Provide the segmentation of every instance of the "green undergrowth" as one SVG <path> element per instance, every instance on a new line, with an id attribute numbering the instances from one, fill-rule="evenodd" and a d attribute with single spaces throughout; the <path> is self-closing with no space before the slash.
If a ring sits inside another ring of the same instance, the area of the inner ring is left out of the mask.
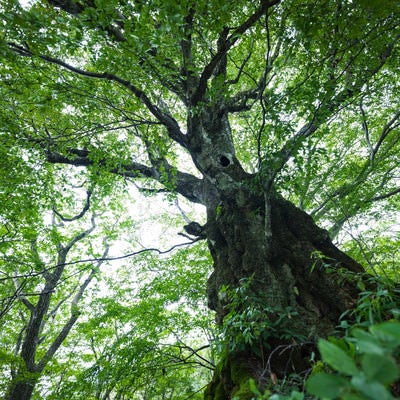
<path id="1" fill-rule="evenodd" d="M 318 350 L 312 353 L 310 359 L 310 368 L 302 373 L 291 374 L 279 379 L 270 379 L 270 383 L 261 390 L 260 384 L 250 377 L 243 375 L 240 386 L 233 398 L 239 400 L 392 400 L 400 397 L 400 290 L 396 284 L 386 279 L 357 274 L 352 277 L 347 276 L 346 279 L 357 279 L 361 291 L 355 308 L 344 313 L 334 336 L 318 340 Z"/>

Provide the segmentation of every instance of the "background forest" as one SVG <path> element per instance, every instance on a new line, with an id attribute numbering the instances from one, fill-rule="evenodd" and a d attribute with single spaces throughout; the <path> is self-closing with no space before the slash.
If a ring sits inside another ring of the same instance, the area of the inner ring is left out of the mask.
<path id="1" fill-rule="evenodd" d="M 300 400 L 304 399 L 385 400 L 399 397 L 400 302 L 399 275 L 400 241 L 400 66 L 399 47 L 400 7 L 397 1 L 332 0 L 234 1 L 142 1 L 65 0 L 31 1 L 0 0 L 0 397 L 8 400 L 53 399 L 141 400 L 234 399 Z M 275 227 L 282 221 L 293 227 L 293 247 L 285 247 L 286 232 Z M 339 316 L 321 316 L 321 310 L 338 301 Z M 333 293 L 307 290 L 322 281 Z M 326 336 L 322 325 L 334 326 Z"/>

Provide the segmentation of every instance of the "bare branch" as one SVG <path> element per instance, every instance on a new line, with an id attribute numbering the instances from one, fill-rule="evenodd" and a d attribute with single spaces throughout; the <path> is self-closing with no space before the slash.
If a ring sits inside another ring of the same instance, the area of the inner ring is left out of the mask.
<path id="1" fill-rule="evenodd" d="M 368 123 L 367 122 L 365 111 L 362 104 L 362 100 L 361 98 L 359 106 L 361 114 L 362 120 L 362 126 L 364 133 L 366 141 L 370 151 L 370 156 L 372 160 L 373 158 L 374 150 L 370 139 Z"/>
<path id="2" fill-rule="evenodd" d="M 379 195 L 372 198 L 368 201 L 374 202 L 372 201 L 378 201 L 386 199 L 395 195 L 399 193 L 400 193 L 400 188 L 397 188 L 389 192 L 382 195 Z"/>
<path id="3" fill-rule="evenodd" d="M 193 349 L 193 348 L 187 345 L 175 334 L 176 338 L 177 338 L 178 342 L 182 343 L 181 345 L 177 344 L 166 344 L 165 346 L 169 348 L 175 348 L 179 349 L 179 355 L 175 355 L 174 353 L 170 354 L 167 353 L 172 360 L 173 360 L 172 364 L 181 364 L 179 363 L 187 364 L 191 364 L 198 365 L 209 370 L 213 371 L 215 370 L 215 366 L 213 362 L 200 355 L 199 352 L 210 347 L 210 345 L 204 345 L 197 349 Z M 191 360 L 194 356 L 198 360 Z M 189 354 L 183 354 L 186 350 Z M 170 363 L 167 365 L 171 365 L 171 361 Z"/>
<path id="4" fill-rule="evenodd" d="M 335 238 L 343 227 L 345 223 L 353 217 L 357 215 L 358 211 L 362 209 L 362 206 L 375 202 L 383 200 L 396 195 L 400 192 L 400 188 L 397 188 L 385 194 L 372 197 L 364 199 L 360 199 L 359 203 L 354 205 L 351 210 L 346 210 L 346 214 L 344 215 L 335 222 L 329 230 L 331 239 Z"/>
<path id="5" fill-rule="evenodd" d="M 384 127 L 382 130 L 381 134 L 373 150 L 371 157 L 374 159 L 382 144 L 392 130 L 400 126 L 400 109 L 393 117 Z"/>
<path id="6" fill-rule="evenodd" d="M 92 194 L 92 190 L 87 190 L 87 195 L 85 204 L 81 212 L 73 217 L 68 218 L 66 217 L 65 217 L 56 210 L 54 206 L 52 207 L 53 211 L 61 220 L 65 222 L 69 222 L 74 221 L 83 217 L 89 209 L 90 207 L 90 199 Z"/>
<path id="7" fill-rule="evenodd" d="M 124 259 L 132 257 L 143 253 L 150 252 L 154 252 L 160 255 L 167 254 L 178 248 L 188 246 L 193 244 L 203 239 L 200 238 L 195 238 L 188 242 L 181 243 L 174 245 L 169 248 L 165 250 L 161 250 L 157 248 L 146 248 L 120 256 L 101 258 L 97 258 L 85 259 L 63 263 L 63 265 L 73 265 L 82 263 L 86 263 L 104 261 L 112 261 Z M 58 265 L 54 267 L 53 268 L 57 267 Z"/>
<path id="8" fill-rule="evenodd" d="M 96 227 L 95 221 L 95 217 L 93 214 L 91 220 L 91 225 L 89 228 L 73 237 L 66 245 L 61 247 L 61 251 L 59 251 L 59 257 L 60 263 L 58 264 L 62 264 L 65 260 L 65 258 L 70 250 L 75 244 L 83 239 L 89 235 Z"/>
<path id="9" fill-rule="evenodd" d="M 229 84 L 237 84 L 239 81 L 241 77 L 245 67 L 248 62 L 252 56 L 253 48 L 254 43 L 252 43 L 248 54 L 243 60 L 240 66 L 236 65 L 236 64 L 235 60 L 229 58 L 230 61 L 237 67 L 238 71 L 236 76 L 234 79 L 228 80 L 224 83 Z M 254 41 L 255 40 L 251 41 L 254 42 Z"/>
<path id="10" fill-rule="evenodd" d="M 203 239 L 204 238 L 194 238 L 187 242 L 177 244 L 165 250 L 161 250 L 157 248 L 146 248 L 133 252 L 119 256 L 110 257 L 102 258 L 97 258 L 83 259 L 75 261 L 59 263 L 51 267 L 46 268 L 46 271 L 51 272 L 49 271 L 55 270 L 61 266 L 74 265 L 84 263 L 89 263 L 103 261 L 113 261 L 117 260 L 126 259 L 143 253 L 150 252 L 154 252 L 160 255 L 167 254 L 178 248 L 188 246 L 193 244 Z M 15 278 L 25 278 L 38 276 L 43 274 L 43 270 L 39 272 L 33 272 L 26 274 L 16 275 Z M 14 277 L 8 277 L 0 279 L 0 282 L 8 280 Z M 41 295 L 39 294 L 31 294 L 34 295 Z"/>
<path id="11" fill-rule="evenodd" d="M 28 300 L 23 292 L 23 287 L 25 286 L 26 282 L 26 281 L 21 284 L 18 282 L 17 278 L 13 279 L 16 290 L 13 296 L 16 299 L 20 300 L 27 308 L 31 313 L 34 309 L 34 305 Z"/>
<path id="12" fill-rule="evenodd" d="M 245 111 L 250 109 L 255 102 L 249 105 L 247 103 L 248 100 L 253 99 L 251 100 L 262 99 L 264 103 L 265 101 L 263 93 L 267 85 L 273 79 L 275 75 L 272 71 L 273 65 L 280 53 L 282 47 L 283 35 L 278 35 L 277 42 L 274 47 L 272 44 L 271 35 L 268 23 L 269 14 L 267 9 L 265 16 L 265 27 L 267 38 L 267 45 L 265 61 L 265 65 L 261 76 L 258 80 L 246 73 L 249 78 L 254 81 L 254 88 L 245 90 L 238 93 L 229 99 L 228 98 L 226 109 L 230 112 Z M 238 69 L 238 74 L 235 80 L 226 82 L 229 83 L 235 83 L 240 77 L 242 70 L 250 57 L 251 57 L 251 51 L 239 67 L 235 65 Z M 281 28 L 285 27 L 286 18 L 283 18 Z M 270 76 L 269 80 L 267 82 L 267 76 Z"/>

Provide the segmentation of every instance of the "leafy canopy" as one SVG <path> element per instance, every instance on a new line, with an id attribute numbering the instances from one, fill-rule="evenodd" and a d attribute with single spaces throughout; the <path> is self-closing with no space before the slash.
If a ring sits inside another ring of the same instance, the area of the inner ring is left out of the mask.
<path id="1" fill-rule="evenodd" d="M 377 260 L 387 273 L 394 274 L 399 245 L 398 230 L 400 144 L 398 99 L 400 94 L 399 63 L 399 3 L 395 0 L 376 2 L 361 0 L 319 0 L 311 2 L 296 0 L 247 2 L 151 0 L 131 1 L 32 1 L 27 4 L 12 0 L 0 0 L 0 96 L 0 198 L 2 209 L 0 218 L 1 272 L 6 275 L 28 277 L 26 289 L 32 292 L 41 287 L 40 276 L 28 275 L 43 268 L 35 254 L 52 266 L 57 255 L 57 245 L 79 232 L 79 223 L 67 229 L 53 227 L 48 220 L 53 208 L 65 216 L 72 216 L 84 206 L 86 191 L 92 191 L 90 210 L 99 215 L 100 232 L 70 255 L 74 262 L 82 256 L 100 257 L 103 235 L 112 241 L 125 235 L 134 242 L 137 238 L 129 209 L 136 207 L 126 188 L 136 185 L 143 195 L 138 202 L 151 202 L 154 194 L 168 192 L 170 203 L 178 193 L 192 202 L 205 203 L 199 191 L 202 169 L 193 163 L 187 141 L 196 117 L 221 106 L 228 114 L 237 158 L 246 171 L 265 177 L 272 172 L 277 189 L 331 231 L 331 236 L 341 239 L 344 227 L 354 239 L 345 244 L 350 254 L 376 268 Z M 93 351 L 83 357 L 88 364 L 68 373 L 90 392 L 99 389 L 97 376 L 111 384 L 99 390 L 124 390 L 139 376 L 139 388 L 149 383 L 176 379 L 187 385 L 184 375 L 145 374 L 145 368 L 170 359 L 160 348 L 162 340 L 171 337 L 156 324 L 166 327 L 173 317 L 182 334 L 190 336 L 190 330 L 178 312 L 189 318 L 202 294 L 196 283 L 184 294 L 186 276 L 203 283 L 207 272 L 204 265 L 197 271 L 183 268 L 194 263 L 193 257 L 180 254 L 176 260 L 176 267 L 147 281 L 134 308 L 128 291 L 109 284 L 113 296 L 88 301 L 84 309 L 87 317 L 69 343 L 76 347 L 82 334 L 89 348 L 91 327 L 100 325 Z M 2 340 L 7 346 L 17 343 L 28 313 L 20 303 L 21 308 L 10 311 Z M 68 269 L 70 278 L 58 286 L 55 305 L 65 300 L 87 271 L 76 265 Z M 144 363 L 118 387 L 120 372 L 126 369 L 126 346 L 136 347 L 127 359 L 142 358 Z M 3 309 L 7 311 L 16 288 L 10 279 L 2 288 Z M 65 351 L 59 365 L 55 359 L 50 367 L 59 372 L 67 363 Z M 191 309 L 168 310 L 164 308 L 185 301 Z M 146 277 L 152 277 L 155 261 L 151 259 L 147 264 Z M 178 360 L 182 346 L 171 349 L 169 356 Z M 147 325 L 155 337 L 147 341 L 142 338 Z M 130 320 L 116 329 L 111 324 L 125 317 Z M 361 366 L 371 374 L 370 365 L 361 354 Z M 207 329 L 206 315 L 195 325 Z M 49 326 L 48 338 L 55 334 L 57 324 Z M 74 362 L 80 354 L 78 350 L 70 356 Z M 70 393 L 63 381 L 59 390 Z M 325 343 L 326 354 L 333 347 Z M 119 356 L 110 361 L 110 353 Z M 31 249 L 36 239 L 37 251 Z M 195 254 L 203 257 L 204 249 Z M 96 311 L 90 317 L 87 309 Z"/>

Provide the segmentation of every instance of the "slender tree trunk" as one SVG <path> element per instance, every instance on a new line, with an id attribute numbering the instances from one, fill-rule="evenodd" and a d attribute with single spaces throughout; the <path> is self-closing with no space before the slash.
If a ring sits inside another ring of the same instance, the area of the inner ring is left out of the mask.
<path id="1" fill-rule="evenodd" d="M 31 399 L 37 380 L 36 378 L 28 378 L 30 377 L 23 378 L 23 374 L 17 374 L 15 378 L 11 382 L 9 388 L 8 394 L 6 395 L 5 400 L 27 400 Z"/>
<path id="2" fill-rule="evenodd" d="M 42 291 L 39 295 L 39 300 L 35 306 L 22 296 L 21 300 L 29 311 L 30 315 L 29 321 L 24 329 L 25 335 L 23 339 L 20 353 L 22 366 L 13 374 L 5 400 L 31 400 L 36 384 L 39 380 L 44 369 L 47 364 L 52 358 L 65 339 L 76 322 L 80 314 L 78 308 L 78 304 L 88 286 L 96 274 L 97 268 L 101 265 L 102 259 L 97 263 L 97 267 L 93 268 L 91 272 L 80 286 L 71 301 L 70 317 L 45 351 L 43 356 L 37 359 L 38 347 L 41 341 L 42 330 L 49 314 L 52 296 L 65 268 L 67 255 L 73 246 L 92 232 L 95 227 L 94 220 L 92 217 L 92 226 L 88 229 L 78 234 L 69 241 L 66 246 L 58 244 L 58 261 L 57 266 L 52 273 L 48 272 L 44 273 L 45 281 L 45 285 Z M 103 254 L 104 259 L 107 255 L 109 246 L 107 245 Z M 89 207 L 85 207 L 83 215 L 82 212 L 77 219 L 82 217 Z M 36 253 L 37 258 L 40 258 L 39 253 Z"/>
<path id="3" fill-rule="evenodd" d="M 362 272 L 363 268 L 333 245 L 326 231 L 316 226 L 312 218 L 289 202 L 271 192 L 267 206 L 265 196 L 250 188 L 254 182 L 243 182 L 243 190 L 237 191 L 235 195 L 226 197 L 216 206 L 212 203 L 208 209 L 207 235 L 209 245 L 214 262 L 214 271 L 208 281 L 208 296 L 209 306 L 216 311 L 217 321 L 225 326 L 227 356 L 223 359 L 205 393 L 205 399 L 250 399 L 252 395 L 249 389 L 249 378 L 253 379 L 262 387 L 273 377 L 280 377 L 292 371 L 300 372 L 306 369 L 307 352 L 318 337 L 329 335 L 337 326 L 339 317 L 345 310 L 354 306 L 357 296 L 357 289 L 354 283 L 345 279 L 346 275 L 343 271 Z"/>

